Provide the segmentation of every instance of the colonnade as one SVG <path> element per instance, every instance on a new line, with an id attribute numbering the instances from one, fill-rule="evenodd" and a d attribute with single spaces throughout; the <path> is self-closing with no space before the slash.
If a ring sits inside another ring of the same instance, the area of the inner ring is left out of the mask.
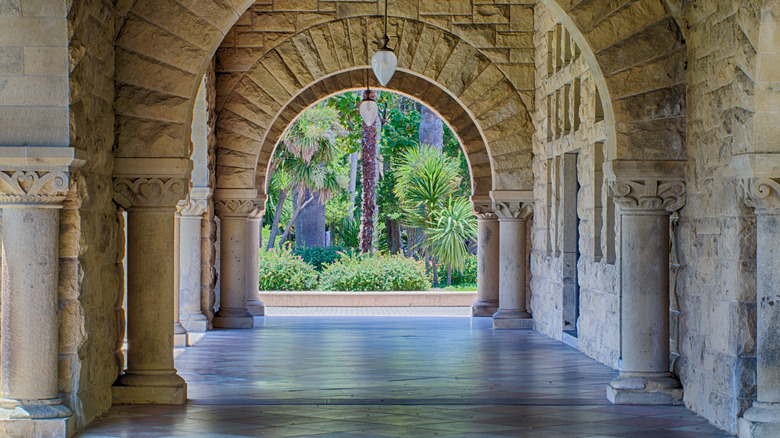
<path id="1" fill-rule="evenodd" d="M 127 366 L 113 385 L 114 403 L 140 404 L 157 403 L 178 404 L 186 401 L 186 383 L 177 373 L 173 362 L 174 334 L 179 326 L 189 331 L 204 331 L 208 322 L 201 311 L 200 282 L 201 222 L 209 200 L 190 191 L 187 203 L 179 203 L 189 192 L 184 161 L 151 164 L 117 160 L 113 197 L 127 212 Z M 12 156 L 7 169 L 0 169 L 5 282 L 3 289 L 0 389 L 0 416 L 5 428 L 23 434 L 63 434 L 70 411 L 58 397 L 58 338 L 57 307 L 59 212 L 68 193 L 70 172 L 83 162 L 71 147 L 52 152 L 35 167 L 16 165 Z M 609 401 L 622 404 L 678 404 L 682 399 L 682 386 L 669 372 L 668 315 L 669 214 L 685 205 L 686 186 L 677 176 L 679 164 L 668 162 L 652 164 L 623 162 L 606 165 L 610 190 L 618 208 L 620 264 L 621 332 L 619 376 L 606 387 Z M 526 306 L 525 229 L 534 201 L 529 191 L 495 191 L 486 196 L 471 198 L 479 223 L 478 262 L 478 298 L 473 307 L 473 316 L 492 316 L 495 329 L 533 328 L 533 317 Z M 744 202 L 754 209 L 757 220 L 757 363 L 758 399 L 739 422 L 741 436 L 775 436 L 780 430 L 780 376 L 777 344 L 780 310 L 777 286 L 780 282 L 780 178 L 743 179 L 740 188 Z M 251 328 L 253 312 L 263 312 L 257 291 L 258 223 L 264 200 L 253 190 L 217 190 L 212 198 L 221 223 L 221 305 L 213 320 L 215 328 Z M 171 255 L 179 245 L 179 268 Z M 161 174 L 161 168 L 179 172 L 171 175 Z M 181 304 L 171 311 L 176 294 Z"/>

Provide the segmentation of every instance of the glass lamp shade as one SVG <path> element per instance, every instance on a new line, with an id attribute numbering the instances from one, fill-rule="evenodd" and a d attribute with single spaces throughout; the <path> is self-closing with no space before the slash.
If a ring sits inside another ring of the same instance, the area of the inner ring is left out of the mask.
<path id="1" fill-rule="evenodd" d="M 378 105 L 376 101 L 371 99 L 365 99 L 360 102 L 359 108 L 359 112 L 365 124 L 369 126 L 373 125 L 378 115 Z"/>
<path id="2" fill-rule="evenodd" d="M 396 70 L 397 66 L 397 58 L 391 49 L 385 47 L 375 53 L 372 58 L 372 68 L 380 84 L 384 87 L 389 82 Z"/>

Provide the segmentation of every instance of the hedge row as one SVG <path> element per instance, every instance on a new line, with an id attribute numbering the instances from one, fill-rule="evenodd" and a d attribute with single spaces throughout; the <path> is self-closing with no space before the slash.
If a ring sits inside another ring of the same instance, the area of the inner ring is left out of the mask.
<path id="1" fill-rule="evenodd" d="M 314 266 L 305 262 L 300 256 L 285 250 L 272 250 L 267 252 L 261 251 L 259 264 L 260 290 L 313 290 L 318 288 L 322 290 L 369 291 L 418 291 L 430 289 L 431 284 L 423 262 L 401 256 L 363 256 L 341 252 L 337 260 L 329 264 L 320 263 L 322 272 L 318 273 Z"/>

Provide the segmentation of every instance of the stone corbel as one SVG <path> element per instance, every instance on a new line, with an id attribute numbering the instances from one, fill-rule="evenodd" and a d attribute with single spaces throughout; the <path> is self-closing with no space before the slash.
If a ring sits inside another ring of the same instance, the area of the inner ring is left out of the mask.
<path id="1" fill-rule="evenodd" d="M 747 154 L 734 157 L 729 166 L 731 170 L 735 175 L 737 196 L 746 206 L 755 210 L 757 214 L 780 214 L 780 164 L 780 153 L 767 153 L 765 154 Z"/>
<path id="2" fill-rule="evenodd" d="M 58 207 L 62 205 L 70 189 L 70 171 L 81 166 L 85 163 L 82 152 L 71 147 L 1 147 L 0 153 L 0 204 L 3 208 L 27 206 L 49 206 Z"/>
<path id="3" fill-rule="evenodd" d="M 633 211 L 650 212 L 664 214 L 681 209 L 686 204 L 686 186 L 684 180 L 684 163 L 677 161 L 612 161 L 605 164 L 604 172 L 607 177 L 609 191 L 615 202 L 623 212 Z"/>
<path id="4" fill-rule="evenodd" d="M 492 209 L 499 219 L 528 220 L 533 214 L 533 204 L 534 200 L 532 191 L 493 191 L 489 194 L 492 201 Z"/>
<path id="5" fill-rule="evenodd" d="M 154 208 L 175 207 L 179 201 L 185 198 L 189 190 L 189 178 L 192 168 L 192 162 L 187 159 L 140 159 L 119 158 L 115 166 L 113 188 L 115 202 L 127 209 L 134 208 Z"/>
<path id="6" fill-rule="evenodd" d="M 487 220 L 497 220 L 497 216 L 493 210 L 493 203 L 492 199 L 488 196 L 482 195 L 475 195 L 471 197 L 472 206 L 472 210 L 478 219 Z"/>

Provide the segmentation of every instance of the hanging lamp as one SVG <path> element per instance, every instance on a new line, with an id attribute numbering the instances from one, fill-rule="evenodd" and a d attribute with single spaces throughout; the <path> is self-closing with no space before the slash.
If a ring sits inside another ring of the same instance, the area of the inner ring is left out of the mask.
<path id="1" fill-rule="evenodd" d="M 387 20 L 388 0 L 385 0 L 384 23 L 384 34 L 381 40 L 383 46 L 372 56 L 372 68 L 380 84 L 384 87 L 389 82 L 396 70 L 397 66 L 397 58 L 392 49 L 386 46 L 389 42 L 389 38 L 387 34 Z"/>
<path id="2" fill-rule="evenodd" d="M 375 100 L 370 98 L 370 88 L 368 82 L 368 72 L 366 69 L 366 97 L 360 102 L 359 107 L 359 112 L 361 117 L 366 125 L 369 126 L 373 125 L 378 115 L 378 105 Z"/>

